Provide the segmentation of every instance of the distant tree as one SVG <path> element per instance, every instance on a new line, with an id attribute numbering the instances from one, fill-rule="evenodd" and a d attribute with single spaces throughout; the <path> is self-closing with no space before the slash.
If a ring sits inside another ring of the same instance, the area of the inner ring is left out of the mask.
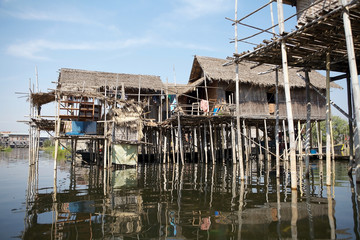
<path id="1" fill-rule="evenodd" d="M 340 144 L 344 143 L 344 138 L 349 135 L 349 129 L 348 122 L 338 116 L 332 116 L 332 128 L 334 140 L 334 144 Z M 326 143 L 326 121 L 322 121 L 320 124 L 320 128 L 322 133 L 321 137 L 323 145 Z M 315 142 L 317 142 L 317 136 L 316 129 L 315 125 L 312 129 L 312 134 L 314 143 Z"/>

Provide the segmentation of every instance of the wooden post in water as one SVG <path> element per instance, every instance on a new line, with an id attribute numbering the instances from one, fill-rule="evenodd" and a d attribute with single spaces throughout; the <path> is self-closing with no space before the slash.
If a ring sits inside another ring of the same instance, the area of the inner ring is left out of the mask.
<path id="1" fill-rule="evenodd" d="M 235 121 L 231 120 L 231 137 L 232 143 L 231 147 L 232 151 L 232 156 L 233 164 L 236 164 L 236 140 L 234 126 L 234 122 Z"/>
<path id="2" fill-rule="evenodd" d="M 307 108 L 306 106 L 307 111 L 306 128 L 305 150 L 305 163 L 306 167 L 305 174 L 306 178 L 309 178 L 310 171 L 309 164 L 310 145 L 311 133 L 311 108 L 310 89 L 310 85 L 309 70 L 306 69 L 305 71 L 306 91 L 306 96 Z"/>
<path id="3" fill-rule="evenodd" d="M 354 143 L 353 139 L 354 135 L 353 128 L 353 123 L 352 119 L 348 119 L 349 129 L 349 162 L 348 173 L 351 174 L 352 172 L 352 168 L 354 165 L 354 151 L 353 147 Z M 349 74 L 347 74 L 347 95 L 348 109 L 348 113 L 351 118 L 353 117 L 353 110 L 352 106 L 353 106 L 352 100 L 351 87 L 351 82 Z"/>
<path id="4" fill-rule="evenodd" d="M 275 127 L 275 139 L 276 157 L 276 177 L 279 178 L 280 178 L 280 157 L 279 138 L 279 92 L 278 85 L 279 81 L 278 72 L 278 68 L 276 68 L 276 72 L 275 99 L 276 108 L 275 113 L 276 118 Z M 271 9 L 271 15 L 274 15 L 273 14 L 273 12 Z M 272 16 L 272 23 L 273 22 L 273 16 Z M 272 8 L 272 4 L 271 5 L 270 3 L 271 7 Z M 273 31 L 274 32 L 275 32 L 274 28 Z"/>
<path id="5" fill-rule="evenodd" d="M 288 68 L 287 58 L 286 45 L 286 40 L 282 39 L 281 43 L 282 61 L 283 72 L 284 82 L 284 87 L 286 103 L 287 114 L 290 144 L 290 150 L 291 184 L 291 189 L 297 189 L 297 180 L 296 161 L 295 144 L 294 127 L 292 107 L 289 81 Z M 277 3 L 278 14 L 279 30 L 280 36 L 284 35 L 285 30 L 284 28 L 283 5 L 283 0 L 278 0 Z"/>
<path id="6" fill-rule="evenodd" d="M 214 147 L 213 134 L 212 129 L 212 125 L 209 119 L 209 128 L 210 142 L 211 154 L 212 158 L 212 162 L 214 165 L 216 160 L 215 159 Z"/>
<path id="7" fill-rule="evenodd" d="M 171 130 L 170 128 L 171 132 L 171 137 L 172 153 L 172 161 L 174 164 L 176 160 L 175 153 L 175 146 L 174 135 L 174 131 L 175 131 L 171 122 Z"/>
<path id="8" fill-rule="evenodd" d="M 225 159 L 226 159 L 225 155 L 226 141 L 225 137 L 226 135 L 225 128 L 224 124 L 221 124 L 221 148 L 222 152 L 221 154 L 222 158 L 222 162 L 225 163 Z"/>
<path id="9" fill-rule="evenodd" d="M 322 131 L 320 126 L 320 122 L 316 122 L 318 123 L 316 124 L 318 131 L 317 129 L 318 139 L 318 147 L 319 159 L 322 160 L 323 158 L 323 152 L 322 137 Z"/>
<path id="10" fill-rule="evenodd" d="M 356 182 L 360 182 L 360 136 L 360 89 L 359 84 L 357 67 L 356 58 L 353 40 L 353 36 L 352 32 L 350 19 L 349 14 L 349 9 L 347 6 L 343 12 L 342 10 L 346 42 L 347 47 L 347 51 L 349 66 L 351 80 L 354 105 L 354 109 L 355 119 L 357 129 L 355 139 L 357 139 L 357 144 L 355 148 L 356 174 Z M 348 1 L 342 0 L 342 5 L 344 6 L 348 4 Z"/>
<path id="11" fill-rule="evenodd" d="M 327 174 L 326 181 L 326 185 L 329 186 L 331 185 L 331 147 L 330 118 L 331 118 L 330 113 L 330 62 L 330 54 L 328 51 L 326 54 L 326 176 Z"/>
<path id="12" fill-rule="evenodd" d="M 269 146 L 268 137 L 267 122 L 265 118 L 264 121 L 264 138 L 265 142 L 266 154 L 266 160 L 269 161 L 270 161 Z"/>
<path id="13" fill-rule="evenodd" d="M 184 164 L 184 153 L 182 137 L 181 127 L 180 118 L 180 112 L 178 112 L 178 135 L 180 146 L 180 147 L 181 163 Z"/>
<path id="14" fill-rule="evenodd" d="M 243 124 L 242 122 L 244 140 L 245 152 L 245 160 L 247 164 L 249 160 L 249 156 L 248 145 L 247 134 L 245 121 L 243 118 Z"/>
<path id="15" fill-rule="evenodd" d="M 199 133 L 198 142 L 198 150 L 200 154 L 200 159 L 202 163 L 204 162 L 204 158 L 203 154 L 204 156 L 203 149 L 204 149 L 203 146 L 201 134 L 201 127 L 199 124 L 198 129 L 198 135 Z"/>
<path id="16" fill-rule="evenodd" d="M 238 72 L 239 72 L 238 68 L 239 68 L 237 61 L 235 66 L 236 96 L 236 112 L 237 132 L 238 141 L 237 143 L 239 155 L 239 162 L 240 180 L 244 181 L 245 179 L 244 172 L 243 159 L 242 142 L 241 138 L 240 119 L 240 105 L 239 101 L 240 101 L 239 80 L 239 76 Z M 235 26 L 234 24 L 235 30 L 235 53 L 238 53 L 238 43 L 237 22 L 237 0 L 235 0 L 235 20 L 234 18 Z"/>
<path id="17" fill-rule="evenodd" d="M 205 161 L 206 165 L 208 163 L 208 159 L 207 146 L 206 131 L 206 123 L 204 123 L 204 149 Z"/>

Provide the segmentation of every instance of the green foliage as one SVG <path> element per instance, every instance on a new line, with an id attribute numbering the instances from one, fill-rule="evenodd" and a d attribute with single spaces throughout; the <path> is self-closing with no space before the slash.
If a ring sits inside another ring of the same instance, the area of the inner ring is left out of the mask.
<path id="1" fill-rule="evenodd" d="M 45 148 L 50 147 L 52 144 L 52 142 L 48 139 L 44 141 L 43 146 Z"/>
<path id="2" fill-rule="evenodd" d="M 61 149 L 59 146 L 58 151 L 58 159 L 65 159 L 67 155 L 71 154 L 71 152 L 70 151 L 66 149 Z M 55 157 L 55 146 L 49 146 L 45 148 L 44 147 L 44 151 L 50 154 L 52 154 L 53 157 Z"/>
<path id="3" fill-rule="evenodd" d="M 0 146 L 0 150 L 6 152 L 11 152 L 12 150 L 12 148 L 10 147 L 5 147 L 7 148 L 3 147 Z"/>
<path id="4" fill-rule="evenodd" d="M 349 129 L 348 122 L 338 116 L 332 116 L 332 128 L 334 140 L 334 145 L 344 143 L 344 137 L 349 135 Z M 326 121 L 322 121 L 320 124 L 321 133 L 322 133 L 321 137 L 323 145 L 326 143 Z M 317 136 L 316 129 L 315 125 L 312 129 L 312 132 L 313 140 L 316 144 L 317 140 Z"/>

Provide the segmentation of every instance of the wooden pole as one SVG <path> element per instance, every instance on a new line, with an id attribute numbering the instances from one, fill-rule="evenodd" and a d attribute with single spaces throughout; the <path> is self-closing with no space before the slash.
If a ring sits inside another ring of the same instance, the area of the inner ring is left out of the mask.
<path id="1" fill-rule="evenodd" d="M 216 159 L 215 161 L 214 145 L 213 136 L 212 125 L 209 119 L 208 123 L 209 121 L 209 127 L 210 143 L 211 153 L 212 159 L 212 163 L 215 164 Z"/>
<path id="2" fill-rule="evenodd" d="M 354 145 L 353 136 L 354 135 L 353 128 L 353 121 L 350 119 L 348 119 L 349 129 L 349 162 L 348 173 L 351 174 L 353 165 L 354 165 L 354 154 L 353 143 Z M 353 115 L 353 110 L 352 105 L 353 107 L 352 101 L 351 86 L 351 82 L 349 74 L 347 76 L 347 91 L 348 109 L 348 113 L 351 118 Z"/>
<path id="3" fill-rule="evenodd" d="M 231 139 L 232 143 L 231 147 L 232 151 L 232 160 L 233 164 L 236 164 L 236 140 L 234 126 L 234 122 L 235 121 L 231 120 Z"/>
<path id="4" fill-rule="evenodd" d="M 290 143 L 290 156 L 291 188 L 293 189 L 297 189 L 297 178 L 296 163 L 295 142 L 294 129 L 293 116 L 291 100 L 289 81 L 288 69 L 287 56 L 286 47 L 286 43 L 285 39 L 282 39 L 281 46 L 282 58 L 282 62 L 284 82 L 284 88 L 286 101 L 286 105 L 288 122 L 289 135 Z M 283 35 L 285 31 L 284 28 L 283 5 L 283 0 L 277 0 L 278 18 L 280 35 Z"/>
<path id="5" fill-rule="evenodd" d="M 247 164 L 249 160 L 249 155 L 248 146 L 249 148 L 248 142 L 246 136 L 247 138 L 247 133 L 246 129 L 247 131 L 246 127 L 247 129 L 245 122 L 244 118 L 242 122 L 244 140 L 245 152 L 245 160 Z"/>
<path id="6" fill-rule="evenodd" d="M 184 164 L 184 153 L 182 138 L 181 126 L 180 119 L 180 114 L 178 111 L 178 135 L 180 146 L 181 163 Z"/>
<path id="7" fill-rule="evenodd" d="M 140 99 L 141 90 L 141 77 L 139 74 L 139 83 L 138 96 L 138 101 L 140 104 L 141 98 Z"/>
<path id="8" fill-rule="evenodd" d="M 306 168 L 305 173 L 306 178 L 309 178 L 310 171 L 309 164 L 310 145 L 311 133 L 311 108 L 310 89 L 310 85 L 309 70 L 305 70 L 306 88 L 306 94 L 307 110 L 306 129 L 305 148 L 305 164 Z"/>
<path id="9" fill-rule="evenodd" d="M 237 62 L 235 66 L 236 94 L 236 112 L 237 130 L 238 144 L 239 158 L 239 162 L 240 180 L 244 181 L 245 180 L 244 171 L 243 160 L 242 141 L 241 137 L 240 120 L 240 101 L 239 80 L 239 76 L 238 72 L 240 71 L 238 69 L 239 67 Z M 238 53 L 238 44 L 237 19 L 237 12 L 238 4 L 237 0 L 235 0 L 235 20 L 234 18 L 235 24 L 235 53 Z"/>
<path id="10" fill-rule="evenodd" d="M 222 155 L 222 162 L 225 163 L 225 159 L 226 159 L 225 155 L 226 141 L 225 137 L 226 137 L 225 127 L 224 124 L 221 124 L 221 146 L 222 146 L 221 148 L 222 152 L 221 157 Z"/>
<path id="11" fill-rule="evenodd" d="M 330 118 L 330 54 L 328 51 L 326 54 L 326 172 L 327 176 L 326 181 L 326 185 L 331 185 L 331 147 Z"/>
<path id="12" fill-rule="evenodd" d="M 204 156 L 203 148 L 204 150 L 203 146 L 201 134 L 201 127 L 199 124 L 198 129 L 199 136 L 198 137 L 199 141 L 198 150 L 200 153 L 200 158 L 202 163 L 204 162 L 204 158 L 203 154 Z"/>
<path id="13" fill-rule="evenodd" d="M 104 142 L 104 157 L 103 155 L 104 161 L 104 172 L 107 167 L 107 160 L 108 162 L 107 155 L 107 123 L 107 114 L 106 110 L 107 96 L 107 80 L 105 80 L 105 89 L 104 87 L 105 93 L 104 110 Z"/>
<path id="14" fill-rule="evenodd" d="M 207 146 L 206 130 L 206 123 L 204 123 L 204 149 L 205 161 L 206 165 L 208 163 L 208 159 Z"/>
<path id="15" fill-rule="evenodd" d="M 276 72 L 275 99 L 276 108 L 275 113 L 276 118 L 275 127 L 275 139 L 276 157 L 276 177 L 279 178 L 280 178 L 280 157 L 279 138 L 279 91 L 278 87 L 279 79 L 278 72 L 278 68 L 276 68 Z M 273 16 L 272 9 L 272 4 L 270 4 L 271 8 L 271 16 L 272 14 Z M 273 25 L 274 20 L 272 15 L 272 23 Z M 275 31 L 274 29 L 273 27 L 273 31 Z"/>
<path id="16" fill-rule="evenodd" d="M 359 132 L 360 126 L 360 89 L 359 84 L 357 67 L 356 58 L 353 40 L 353 37 L 349 15 L 349 9 L 347 6 L 343 12 L 343 18 L 345 35 L 347 48 L 348 58 L 352 87 L 354 104 L 354 108 L 355 120 L 357 129 L 356 134 L 358 135 L 354 138 L 360 140 L 360 130 Z M 360 144 L 358 140 L 355 149 L 356 173 L 356 182 L 360 182 Z M 343 7 L 349 1 L 342 0 Z"/>
<path id="17" fill-rule="evenodd" d="M 267 122 L 265 118 L 264 121 L 264 138 L 265 142 L 266 154 L 266 159 L 269 163 L 270 159 L 269 148 L 268 135 Z"/>
<path id="18" fill-rule="evenodd" d="M 166 97 L 165 95 L 166 99 L 166 118 L 164 119 L 168 119 L 169 117 L 169 105 L 168 90 L 168 78 L 166 78 Z"/>
<path id="19" fill-rule="evenodd" d="M 284 143 L 285 150 L 284 157 L 285 161 L 289 161 L 288 150 L 287 142 L 288 144 L 287 138 L 287 134 L 285 120 L 283 120 L 283 127 Z"/>
<path id="20" fill-rule="evenodd" d="M 298 134 L 298 143 L 297 141 L 298 145 L 298 158 L 301 162 L 302 160 L 302 143 L 301 128 L 301 124 L 300 120 L 298 120 L 298 124 L 297 128 Z"/>
<path id="21" fill-rule="evenodd" d="M 172 145 L 171 143 L 172 147 L 172 162 L 175 163 L 175 158 L 176 160 L 175 155 L 175 148 L 174 135 L 174 131 L 172 123 L 171 124 L 171 139 Z"/>

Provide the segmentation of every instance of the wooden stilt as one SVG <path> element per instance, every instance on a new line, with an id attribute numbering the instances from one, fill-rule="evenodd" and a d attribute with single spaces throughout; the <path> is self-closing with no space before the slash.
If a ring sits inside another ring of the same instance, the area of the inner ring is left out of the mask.
<path id="1" fill-rule="evenodd" d="M 199 141 L 198 150 L 200 153 L 200 159 L 203 164 L 204 161 L 204 153 L 203 148 L 204 150 L 203 143 L 201 135 L 201 127 L 199 124 L 198 128 L 199 138 L 198 136 Z"/>
<path id="2" fill-rule="evenodd" d="M 208 163 L 208 159 L 207 146 L 206 130 L 206 123 L 204 123 L 204 149 L 205 161 L 206 165 Z"/>
<path id="3" fill-rule="evenodd" d="M 180 144 L 180 151 L 181 159 L 181 163 L 184 164 L 184 152 L 183 145 L 182 136 L 181 127 L 180 118 L 180 114 L 178 111 L 178 136 Z"/>
<path id="4" fill-rule="evenodd" d="M 244 140 L 245 152 L 245 160 L 247 164 L 249 160 L 249 155 L 248 146 L 249 148 L 248 142 L 246 136 L 247 138 L 247 134 L 246 127 L 247 129 L 245 122 L 244 118 L 242 122 Z"/>
<path id="5" fill-rule="evenodd" d="M 171 138 L 172 154 L 172 161 L 174 164 L 176 159 L 175 154 L 175 149 L 174 134 L 175 136 L 174 131 L 175 131 L 171 122 Z"/>
<path id="6" fill-rule="evenodd" d="M 359 144 L 360 138 L 360 89 L 359 85 L 356 58 L 353 40 L 353 36 L 351 26 L 348 7 L 342 12 L 344 25 L 345 34 L 347 49 L 350 74 L 352 86 L 352 90 L 354 103 L 354 109 L 355 119 L 357 130 L 355 139 L 357 140 L 355 149 L 356 171 L 356 182 L 360 182 L 360 142 Z M 343 6 L 347 5 L 349 1 L 343 0 L 342 1 Z"/>
<path id="7" fill-rule="evenodd" d="M 297 126 L 298 134 L 298 159 L 301 160 L 302 160 L 302 143 L 301 128 L 301 123 L 299 119 L 298 122 L 298 128 Z"/>
<path id="8" fill-rule="evenodd" d="M 234 122 L 235 121 L 231 120 L 231 137 L 232 143 L 231 147 L 232 151 L 232 160 L 233 164 L 236 164 L 236 140 L 234 126 Z"/>
<path id="9" fill-rule="evenodd" d="M 210 143 L 211 155 L 212 159 L 212 163 L 215 164 L 216 158 L 215 160 L 214 145 L 213 136 L 212 125 L 209 119 L 209 129 Z"/>
<path id="10" fill-rule="evenodd" d="M 276 160 L 276 177 L 279 178 L 280 178 L 280 157 L 279 138 L 279 91 L 278 87 L 279 79 L 278 72 L 278 68 L 276 68 L 276 75 L 275 94 L 275 102 L 276 106 L 275 113 L 276 120 L 275 125 L 275 134 L 274 132 L 275 138 L 275 142 Z M 272 9 L 271 11 L 271 16 L 272 14 Z M 273 16 L 272 18 L 272 23 L 273 21 Z M 275 31 L 274 28 L 273 31 Z"/>
<path id="11" fill-rule="evenodd" d="M 284 143 L 284 149 L 285 147 L 284 157 L 285 161 L 289 161 L 288 154 L 288 148 L 287 144 L 288 144 L 287 136 L 287 132 L 286 127 L 285 120 L 283 120 L 283 127 Z"/>
<path id="12" fill-rule="evenodd" d="M 264 120 L 264 137 L 266 152 L 266 160 L 269 161 L 270 161 L 269 148 L 268 135 L 267 122 L 265 118 Z"/>
<path id="13" fill-rule="evenodd" d="M 327 173 L 326 181 L 326 185 L 330 186 L 331 184 L 331 145 L 330 124 L 330 117 L 331 119 L 330 112 L 330 54 L 328 51 L 326 54 L 326 175 Z"/>
<path id="14" fill-rule="evenodd" d="M 291 189 L 297 189 L 297 182 L 296 161 L 295 142 L 294 129 L 293 116 L 291 100 L 289 80 L 288 69 L 287 57 L 286 46 L 286 40 L 282 38 L 281 46 L 282 58 L 282 62 L 284 82 L 284 87 L 286 103 L 287 114 L 290 144 L 290 163 L 291 171 L 290 169 L 291 175 Z M 283 6 L 283 0 L 278 0 L 277 9 L 278 9 L 278 13 L 279 31 L 280 35 L 283 35 L 285 31 L 284 29 Z"/>
<path id="15" fill-rule="evenodd" d="M 352 169 L 354 165 L 354 148 L 353 150 L 354 143 L 353 139 L 354 135 L 353 128 L 353 121 L 350 119 L 348 119 L 349 129 L 349 162 L 348 173 L 350 174 L 352 173 Z M 348 109 L 348 113 L 350 117 L 353 117 L 353 110 L 352 106 L 353 106 L 352 100 L 351 87 L 351 82 L 349 74 L 347 74 L 347 95 Z"/>
<path id="16" fill-rule="evenodd" d="M 311 135 L 311 108 L 310 89 L 310 81 L 309 74 L 308 70 L 305 71 L 306 87 L 306 94 L 307 110 L 306 129 L 305 149 L 305 168 L 306 166 L 305 174 L 306 178 L 309 178 L 310 171 L 309 164 L 310 145 Z"/>
<path id="17" fill-rule="evenodd" d="M 226 135 L 225 128 L 224 124 L 221 124 L 221 148 L 222 152 L 221 150 L 222 163 L 225 163 L 226 156 L 225 155 L 226 141 L 226 137 L 225 139 Z"/>

